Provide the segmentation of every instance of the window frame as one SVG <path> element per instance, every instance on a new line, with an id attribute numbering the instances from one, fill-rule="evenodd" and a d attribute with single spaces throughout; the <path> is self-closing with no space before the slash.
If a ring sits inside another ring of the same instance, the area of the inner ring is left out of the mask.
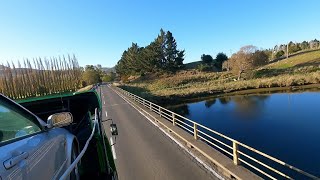
<path id="1" fill-rule="evenodd" d="M 4 146 L 11 143 L 19 141 L 44 132 L 46 131 L 45 127 L 42 125 L 40 121 L 42 121 L 35 115 L 26 109 L 22 106 L 18 104 L 12 100 L 0 94 L 0 102 L 3 101 L 11 106 L 15 109 L 18 109 L 19 111 L 18 113 L 23 116 L 27 119 L 32 122 L 38 127 L 40 128 L 40 131 L 30 134 L 12 139 L 2 142 L 0 142 L 0 147 Z"/>

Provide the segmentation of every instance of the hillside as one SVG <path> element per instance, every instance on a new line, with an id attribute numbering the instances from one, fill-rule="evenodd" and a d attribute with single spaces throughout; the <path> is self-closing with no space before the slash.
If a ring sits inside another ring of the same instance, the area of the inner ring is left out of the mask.
<path id="1" fill-rule="evenodd" d="M 106 73 L 114 72 L 115 73 L 116 72 L 115 67 L 107 68 L 109 67 L 103 67 L 102 70 L 103 71 Z"/>
<path id="2" fill-rule="evenodd" d="M 320 50 L 298 55 L 253 70 L 244 74 L 244 80 L 236 81 L 236 76 L 230 72 L 200 72 L 195 69 L 190 69 L 181 71 L 173 75 L 164 75 L 151 78 L 136 79 L 136 80 L 123 86 L 127 90 L 140 95 L 151 100 L 162 100 L 191 97 L 197 97 L 207 95 L 220 95 L 241 90 L 267 88 L 289 88 L 292 86 L 298 86 L 314 84 L 319 88 L 320 80 Z M 192 64 L 188 64 L 189 67 L 198 63 L 196 62 Z"/>
<path id="3" fill-rule="evenodd" d="M 13 76 L 19 75 L 25 73 L 23 72 L 28 71 L 32 70 L 34 72 L 40 71 L 38 72 L 42 71 L 37 69 L 21 68 L 15 68 L 15 71 L 13 71 L 13 69 L 9 67 L 9 68 L 5 66 L 1 65 L 0 66 L 0 76 L 5 76 L 5 70 L 8 69 L 6 70 L 10 69 Z"/>
<path id="4" fill-rule="evenodd" d="M 317 51 L 308 52 L 299 54 L 288 58 L 289 59 L 284 59 L 280 61 L 269 64 L 266 66 L 267 68 L 280 69 L 295 67 L 311 66 L 316 65 L 320 65 L 320 50 L 315 50 Z"/>
<path id="5" fill-rule="evenodd" d="M 197 61 L 193 62 L 184 64 L 184 68 L 187 69 L 196 69 L 198 65 L 199 65 L 203 62 L 199 61 Z"/>

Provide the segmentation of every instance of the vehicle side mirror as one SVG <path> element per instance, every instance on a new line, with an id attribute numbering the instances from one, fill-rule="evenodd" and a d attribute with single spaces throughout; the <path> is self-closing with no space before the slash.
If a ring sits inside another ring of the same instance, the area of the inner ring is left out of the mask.
<path id="1" fill-rule="evenodd" d="M 56 113 L 52 115 L 49 116 L 47 122 L 47 126 L 48 128 L 57 127 L 61 127 L 66 126 L 72 123 L 73 121 L 73 117 L 71 113 L 69 112 L 62 112 L 60 113 Z"/>
<path id="2" fill-rule="evenodd" d="M 118 132 L 116 124 L 113 123 L 111 124 L 110 125 L 111 134 L 115 136 L 118 135 Z"/>

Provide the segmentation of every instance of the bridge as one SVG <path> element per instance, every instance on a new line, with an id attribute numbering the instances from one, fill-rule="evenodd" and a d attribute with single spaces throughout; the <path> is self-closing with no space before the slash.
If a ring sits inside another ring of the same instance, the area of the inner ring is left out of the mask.
<path id="1" fill-rule="evenodd" d="M 110 119 L 103 124 L 112 146 L 113 155 L 117 168 L 119 179 L 306 179 L 318 179 L 317 177 L 301 170 L 282 161 L 217 132 L 144 99 L 121 89 L 116 87 L 102 85 L 97 90 L 101 95 L 103 111 L 103 119 Z M 112 120 L 118 127 L 119 136 L 111 136 L 109 129 Z"/>

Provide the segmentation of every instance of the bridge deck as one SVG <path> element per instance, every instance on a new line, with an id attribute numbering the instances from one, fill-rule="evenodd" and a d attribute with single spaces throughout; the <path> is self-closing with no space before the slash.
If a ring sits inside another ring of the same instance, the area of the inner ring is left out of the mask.
<path id="1" fill-rule="evenodd" d="M 118 172 L 119 179 L 184 179 L 182 180 L 189 179 L 218 179 L 194 161 L 191 156 L 179 148 L 179 146 L 170 139 L 136 110 L 108 87 L 102 85 L 102 99 L 103 111 L 107 111 L 103 117 L 112 118 L 117 125 L 119 134 L 116 139 L 111 140 L 117 144 L 114 145 L 115 151 L 115 161 Z M 104 122 L 104 125 L 109 138 L 111 137 L 109 128 L 110 121 Z"/>

